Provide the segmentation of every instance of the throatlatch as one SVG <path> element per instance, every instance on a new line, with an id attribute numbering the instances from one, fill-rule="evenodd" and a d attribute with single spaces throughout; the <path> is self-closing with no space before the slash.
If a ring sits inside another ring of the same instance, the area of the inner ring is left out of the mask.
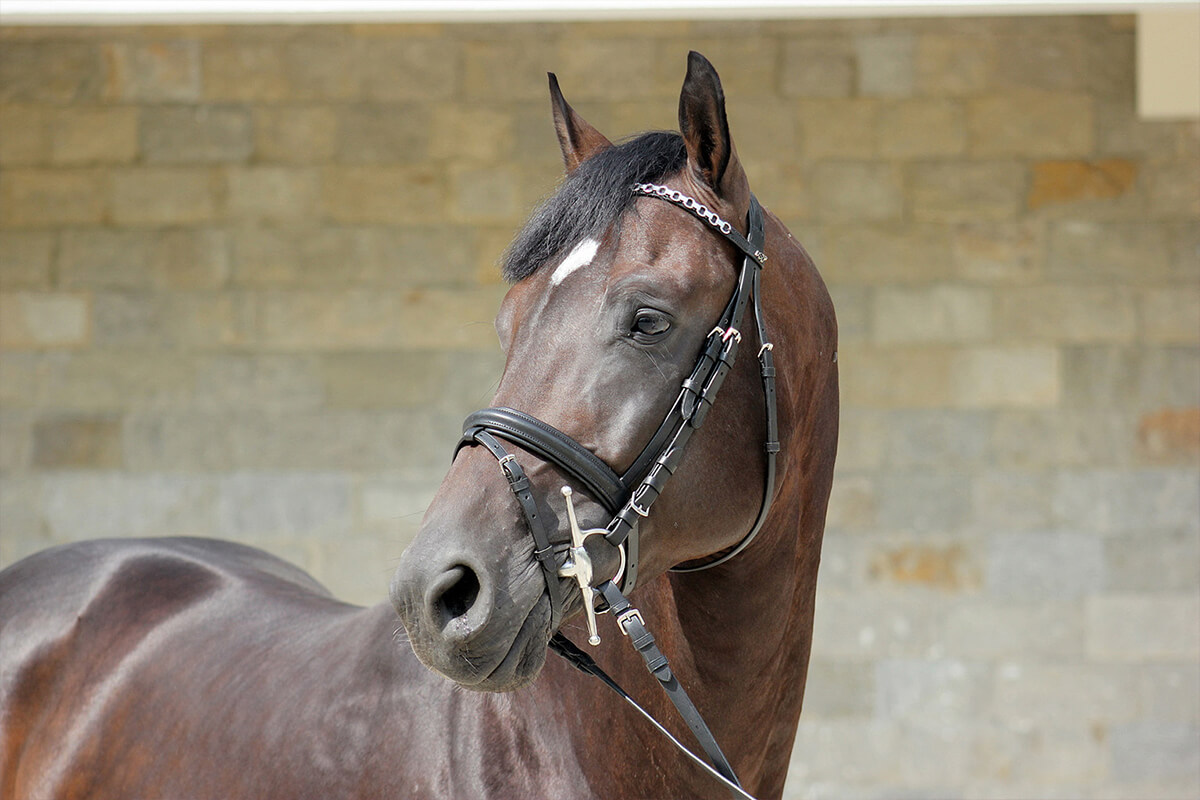
<path id="1" fill-rule="evenodd" d="M 647 629 L 639 611 L 631 606 L 624 593 L 634 590 L 638 577 L 640 519 L 646 517 L 679 465 L 693 433 L 701 427 L 735 361 L 742 338 L 741 325 L 752 302 L 759 344 L 758 357 L 766 407 L 765 476 L 761 507 L 751 530 L 736 544 L 709 557 L 675 566 L 673 572 L 699 571 L 726 562 L 744 550 L 762 529 L 774 498 L 777 454 L 779 449 L 773 344 L 768 340 L 761 303 L 760 274 L 765 263 L 763 211 L 756 198 L 751 194 L 746 237 L 697 200 L 662 185 L 642 183 L 632 186 L 632 193 L 668 201 L 701 219 L 741 251 L 744 256 L 735 289 L 718 322 L 708 336 L 696 362 L 665 419 L 629 469 L 622 476 L 567 434 L 521 411 L 505 407 L 480 410 L 467 417 L 455 454 L 465 446 L 481 445 L 496 457 L 518 502 L 535 541 L 534 554 L 542 568 L 550 595 L 552 628 L 557 628 L 565 604 L 560 578 L 573 578 L 583 597 L 591 645 L 600 644 L 595 622 L 594 594 L 600 594 L 605 606 L 599 613 L 612 612 L 623 635 L 627 635 L 712 762 L 711 766 L 694 754 L 642 708 L 585 653 L 559 632 L 548 646 L 584 672 L 596 676 L 642 713 L 688 756 L 728 786 L 738 797 L 752 797 L 741 788 L 733 769 Z M 564 487 L 572 540 L 553 545 L 539 515 L 527 476 L 498 440 L 514 443 L 567 473 L 613 516 L 606 528 L 579 530 L 570 487 Z M 583 543 L 591 535 L 601 535 L 621 552 L 621 566 L 616 575 L 593 588 L 593 569 Z"/>

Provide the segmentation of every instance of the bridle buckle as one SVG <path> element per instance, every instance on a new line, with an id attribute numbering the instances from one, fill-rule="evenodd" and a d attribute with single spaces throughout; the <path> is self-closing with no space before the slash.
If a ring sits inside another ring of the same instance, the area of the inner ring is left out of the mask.
<path id="1" fill-rule="evenodd" d="M 631 607 L 617 616 L 616 621 L 623 635 L 629 636 L 628 626 L 635 621 L 644 626 L 644 619 L 637 608 Z"/>

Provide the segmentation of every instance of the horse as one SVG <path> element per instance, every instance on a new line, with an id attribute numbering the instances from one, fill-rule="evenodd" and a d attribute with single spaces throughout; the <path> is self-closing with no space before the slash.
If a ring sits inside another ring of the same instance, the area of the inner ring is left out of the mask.
<path id="1" fill-rule="evenodd" d="M 490 408 L 469 417 L 453 461 L 391 583 L 389 601 L 366 609 L 340 602 L 303 571 L 259 550 L 223 541 L 181 538 L 83 541 L 34 554 L 0 572 L 0 796 L 17 800 L 60 798 L 559 798 L 780 797 L 805 691 L 820 550 L 838 438 L 837 325 L 828 293 L 808 254 L 777 218 L 757 205 L 730 135 L 721 83 L 708 59 L 691 52 L 679 102 L 680 132 L 650 132 L 614 144 L 573 110 L 550 74 L 551 111 L 567 175 L 516 237 L 502 267 L 511 285 L 495 321 L 506 365 Z M 692 735 L 665 692 L 664 672 L 687 695 L 736 779 L 721 781 L 700 757 L 680 755 L 663 732 L 683 741 Z M 758 330 L 758 358 L 735 359 L 737 345 Z M 613 684 L 625 687 L 661 730 L 612 693 Z M 592 628 L 606 607 L 619 624 Z"/>

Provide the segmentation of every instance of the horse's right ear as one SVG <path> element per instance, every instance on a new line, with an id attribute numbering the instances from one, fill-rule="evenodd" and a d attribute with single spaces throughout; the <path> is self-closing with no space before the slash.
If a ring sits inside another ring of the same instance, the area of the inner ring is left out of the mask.
<path id="1" fill-rule="evenodd" d="M 555 73 L 548 73 L 554 123 L 567 173 L 572 173 L 582 162 L 595 153 L 612 145 L 609 140 L 581 117 L 566 101 L 562 94 Z"/>

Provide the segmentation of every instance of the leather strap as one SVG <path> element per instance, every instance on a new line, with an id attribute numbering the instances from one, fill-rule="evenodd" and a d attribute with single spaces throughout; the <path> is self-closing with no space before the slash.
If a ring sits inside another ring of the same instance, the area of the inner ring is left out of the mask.
<path id="1" fill-rule="evenodd" d="M 482 430 L 519 445 L 567 472 L 612 514 L 621 507 L 630 492 L 622 480 L 607 464 L 568 435 L 548 424 L 526 413 L 506 407 L 493 407 L 474 412 L 467 417 L 463 425 L 463 433 L 455 452 L 477 441 L 476 432 Z"/>

